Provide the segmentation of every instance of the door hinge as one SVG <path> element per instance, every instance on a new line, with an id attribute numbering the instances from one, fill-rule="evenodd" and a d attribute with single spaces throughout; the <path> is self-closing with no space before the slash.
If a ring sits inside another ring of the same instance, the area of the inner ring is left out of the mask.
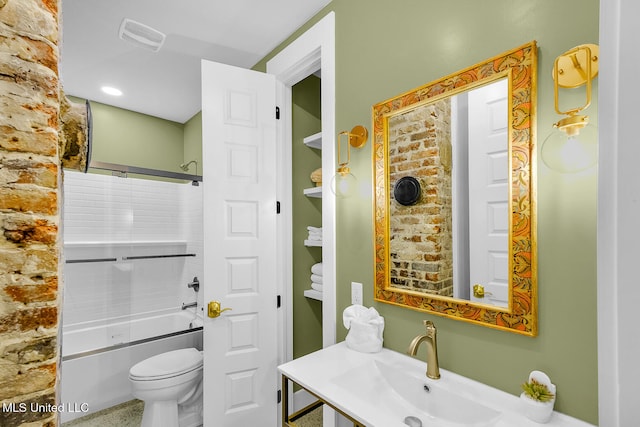
<path id="1" fill-rule="evenodd" d="M 276 204 L 276 213 L 279 214 L 281 213 L 281 206 L 280 201 L 277 201 Z"/>
<path id="2" fill-rule="evenodd" d="M 281 390 L 278 390 L 277 393 L 277 403 L 281 403 L 282 398 L 282 394 Z"/>
<path id="3" fill-rule="evenodd" d="M 276 107 L 276 119 L 279 120 L 280 118 L 280 109 L 277 105 Z"/>
<path id="4" fill-rule="evenodd" d="M 277 295 L 277 308 L 280 308 L 281 306 L 281 296 L 279 295 Z"/>

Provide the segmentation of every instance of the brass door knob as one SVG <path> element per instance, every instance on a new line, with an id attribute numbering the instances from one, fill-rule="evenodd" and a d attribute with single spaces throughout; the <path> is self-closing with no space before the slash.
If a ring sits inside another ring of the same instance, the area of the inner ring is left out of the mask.
<path id="1" fill-rule="evenodd" d="M 485 291 L 483 286 L 479 284 L 475 284 L 473 287 L 473 293 L 474 297 L 479 298 L 484 298 L 485 294 Z"/>
<path id="2" fill-rule="evenodd" d="M 232 310 L 231 308 L 227 308 L 221 309 L 221 305 L 220 302 L 216 301 L 212 301 L 208 303 L 208 309 L 207 313 L 209 318 L 215 318 L 219 317 L 221 313 L 225 311 Z"/>

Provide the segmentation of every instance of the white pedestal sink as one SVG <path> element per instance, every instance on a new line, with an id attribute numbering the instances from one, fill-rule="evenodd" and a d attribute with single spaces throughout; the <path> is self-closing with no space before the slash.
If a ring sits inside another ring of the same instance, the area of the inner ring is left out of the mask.
<path id="1" fill-rule="evenodd" d="M 524 417 L 518 397 L 443 369 L 439 380 L 431 380 L 425 376 L 426 363 L 400 353 L 386 349 L 372 354 L 357 352 L 349 349 L 343 342 L 279 366 L 280 372 L 330 405 L 367 427 L 403 427 L 420 424 L 424 427 L 538 427 L 543 426 Z M 556 412 L 545 426 L 556 427 L 593 427 L 592 425 Z"/>

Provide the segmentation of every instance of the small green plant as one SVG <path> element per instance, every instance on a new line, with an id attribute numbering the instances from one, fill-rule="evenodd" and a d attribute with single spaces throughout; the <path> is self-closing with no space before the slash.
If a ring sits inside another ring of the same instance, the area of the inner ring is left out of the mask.
<path id="1" fill-rule="evenodd" d="M 554 395 L 548 388 L 545 384 L 540 383 L 534 379 L 531 380 L 522 384 L 522 388 L 525 394 L 532 399 L 538 401 L 543 402 L 547 402 L 551 401 L 554 397 Z"/>

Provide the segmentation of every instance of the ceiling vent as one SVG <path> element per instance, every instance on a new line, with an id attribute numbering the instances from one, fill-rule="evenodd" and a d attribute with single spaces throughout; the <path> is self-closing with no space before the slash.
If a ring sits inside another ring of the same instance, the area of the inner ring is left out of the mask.
<path id="1" fill-rule="evenodd" d="M 137 46 L 156 52 L 161 48 L 164 42 L 166 35 L 148 26 L 133 20 L 126 18 L 124 18 L 120 26 L 119 33 L 120 38 Z"/>

